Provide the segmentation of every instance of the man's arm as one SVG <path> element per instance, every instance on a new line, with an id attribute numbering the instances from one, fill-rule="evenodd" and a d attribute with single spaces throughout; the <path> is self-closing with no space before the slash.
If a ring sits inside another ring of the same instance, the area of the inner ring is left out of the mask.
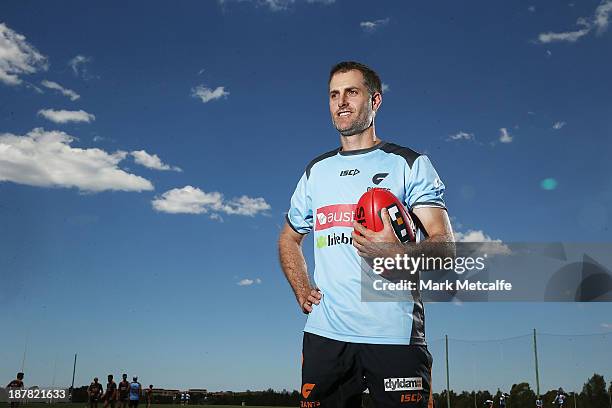
<path id="1" fill-rule="evenodd" d="M 319 291 L 313 288 L 309 280 L 306 264 L 302 249 L 302 244 L 304 235 L 294 231 L 286 222 L 278 239 L 279 256 L 282 269 L 295 295 L 296 299 L 302 310 L 306 314 L 312 312 L 312 304 L 320 304 L 321 295 Z"/>

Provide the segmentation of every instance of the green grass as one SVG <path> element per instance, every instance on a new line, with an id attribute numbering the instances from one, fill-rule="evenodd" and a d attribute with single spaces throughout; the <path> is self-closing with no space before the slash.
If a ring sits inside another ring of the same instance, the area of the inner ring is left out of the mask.
<path id="1" fill-rule="evenodd" d="M 20 405 L 20 408 L 85 408 L 89 408 L 86 403 L 56 403 L 52 404 L 34 403 Z M 242 408 L 238 405 L 193 405 L 191 404 L 185 407 L 202 408 L 210 408 L 215 406 L 229 408 Z M 176 408 L 183 407 L 182 405 L 162 404 L 152 404 L 152 408 Z M 140 403 L 138 408 L 146 408 L 146 403 Z M 270 407 L 255 406 L 251 406 L 247 405 L 248 407 L 255 408 L 268 408 Z M 103 408 L 103 404 L 99 403 L 97 408 Z M 1 403 L 0 406 L 8 406 L 8 403 Z M 276 407 L 279 408 L 294 408 L 292 407 Z M 116 404 L 116 408 L 119 406 Z"/>

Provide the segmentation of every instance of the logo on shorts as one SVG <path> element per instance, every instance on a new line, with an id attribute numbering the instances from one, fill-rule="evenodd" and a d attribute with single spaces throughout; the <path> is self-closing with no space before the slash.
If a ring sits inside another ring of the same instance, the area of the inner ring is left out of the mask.
<path id="1" fill-rule="evenodd" d="M 408 378 L 392 378 L 384 379 L 384 385 L 385 391 L 416 391 L 423 390 L 423 382 L 421 377 L 410 377 Z"/>
<path id="2" fill-rule="evenodd" d="M 416 392 L 412 393 L 404 393 L 401 395 L 400 402 L 405 403 L 415 403 L 421 401 L 423 397 L 421 393 L 419 392 Z"/>
<path id="3" fill-rule="evenodd" d="M 302 387 L 301 393 L 302 393 L 303 398 L 307 399 L 310 396 L 311 392 L 315 386 L 315 384 L 309 383 L 305 383 Z"/>
<path id="4" fill-rule="evenodd" d="M 337 226 L 342 227 L 352 227 L 352 224 L 354 216 L 355 204 L 336 204 L 334 205 L 330 205 L 318 208 L 316 212 L 316 221 L 315 230 L 317 231 Z"/>

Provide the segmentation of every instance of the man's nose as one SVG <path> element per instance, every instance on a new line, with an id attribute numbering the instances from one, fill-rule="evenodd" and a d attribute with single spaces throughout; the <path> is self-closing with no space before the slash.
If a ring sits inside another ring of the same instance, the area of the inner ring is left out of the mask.
<path id="1" fill-rule="evenodd" d="M 338 106 L 340 107 L 344 107 L 344 106 L 348 105 L 348 100 L 347 96 L 343 94 L 338 99 Z"/>

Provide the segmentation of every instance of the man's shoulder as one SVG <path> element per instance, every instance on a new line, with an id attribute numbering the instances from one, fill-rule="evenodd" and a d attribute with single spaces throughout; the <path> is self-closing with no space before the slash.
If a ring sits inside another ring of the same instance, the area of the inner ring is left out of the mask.
<path id="1" fill-rule="evenodd" d="M 383 145 L 380 149 L 386 153 L 391 154 L 397 155 L 403 158 L 407 163 L 409 167 L 412 167 L 417 158 L 422 155 L 422 154 L 410 148 L 393 143 L 388 142 Z"/>
<path id="2" fill-rule="evenodd" d="M 305 171 L 307 178 L 310 176 L 310 172 L 313 166 L 317 163 L 326 159 L 334 156 L 339 152 L 340 148 L 341 147 L 338 147 L 334 149 L 321 154 L 316 157 L 310 161 L 306 167 Z"/>

